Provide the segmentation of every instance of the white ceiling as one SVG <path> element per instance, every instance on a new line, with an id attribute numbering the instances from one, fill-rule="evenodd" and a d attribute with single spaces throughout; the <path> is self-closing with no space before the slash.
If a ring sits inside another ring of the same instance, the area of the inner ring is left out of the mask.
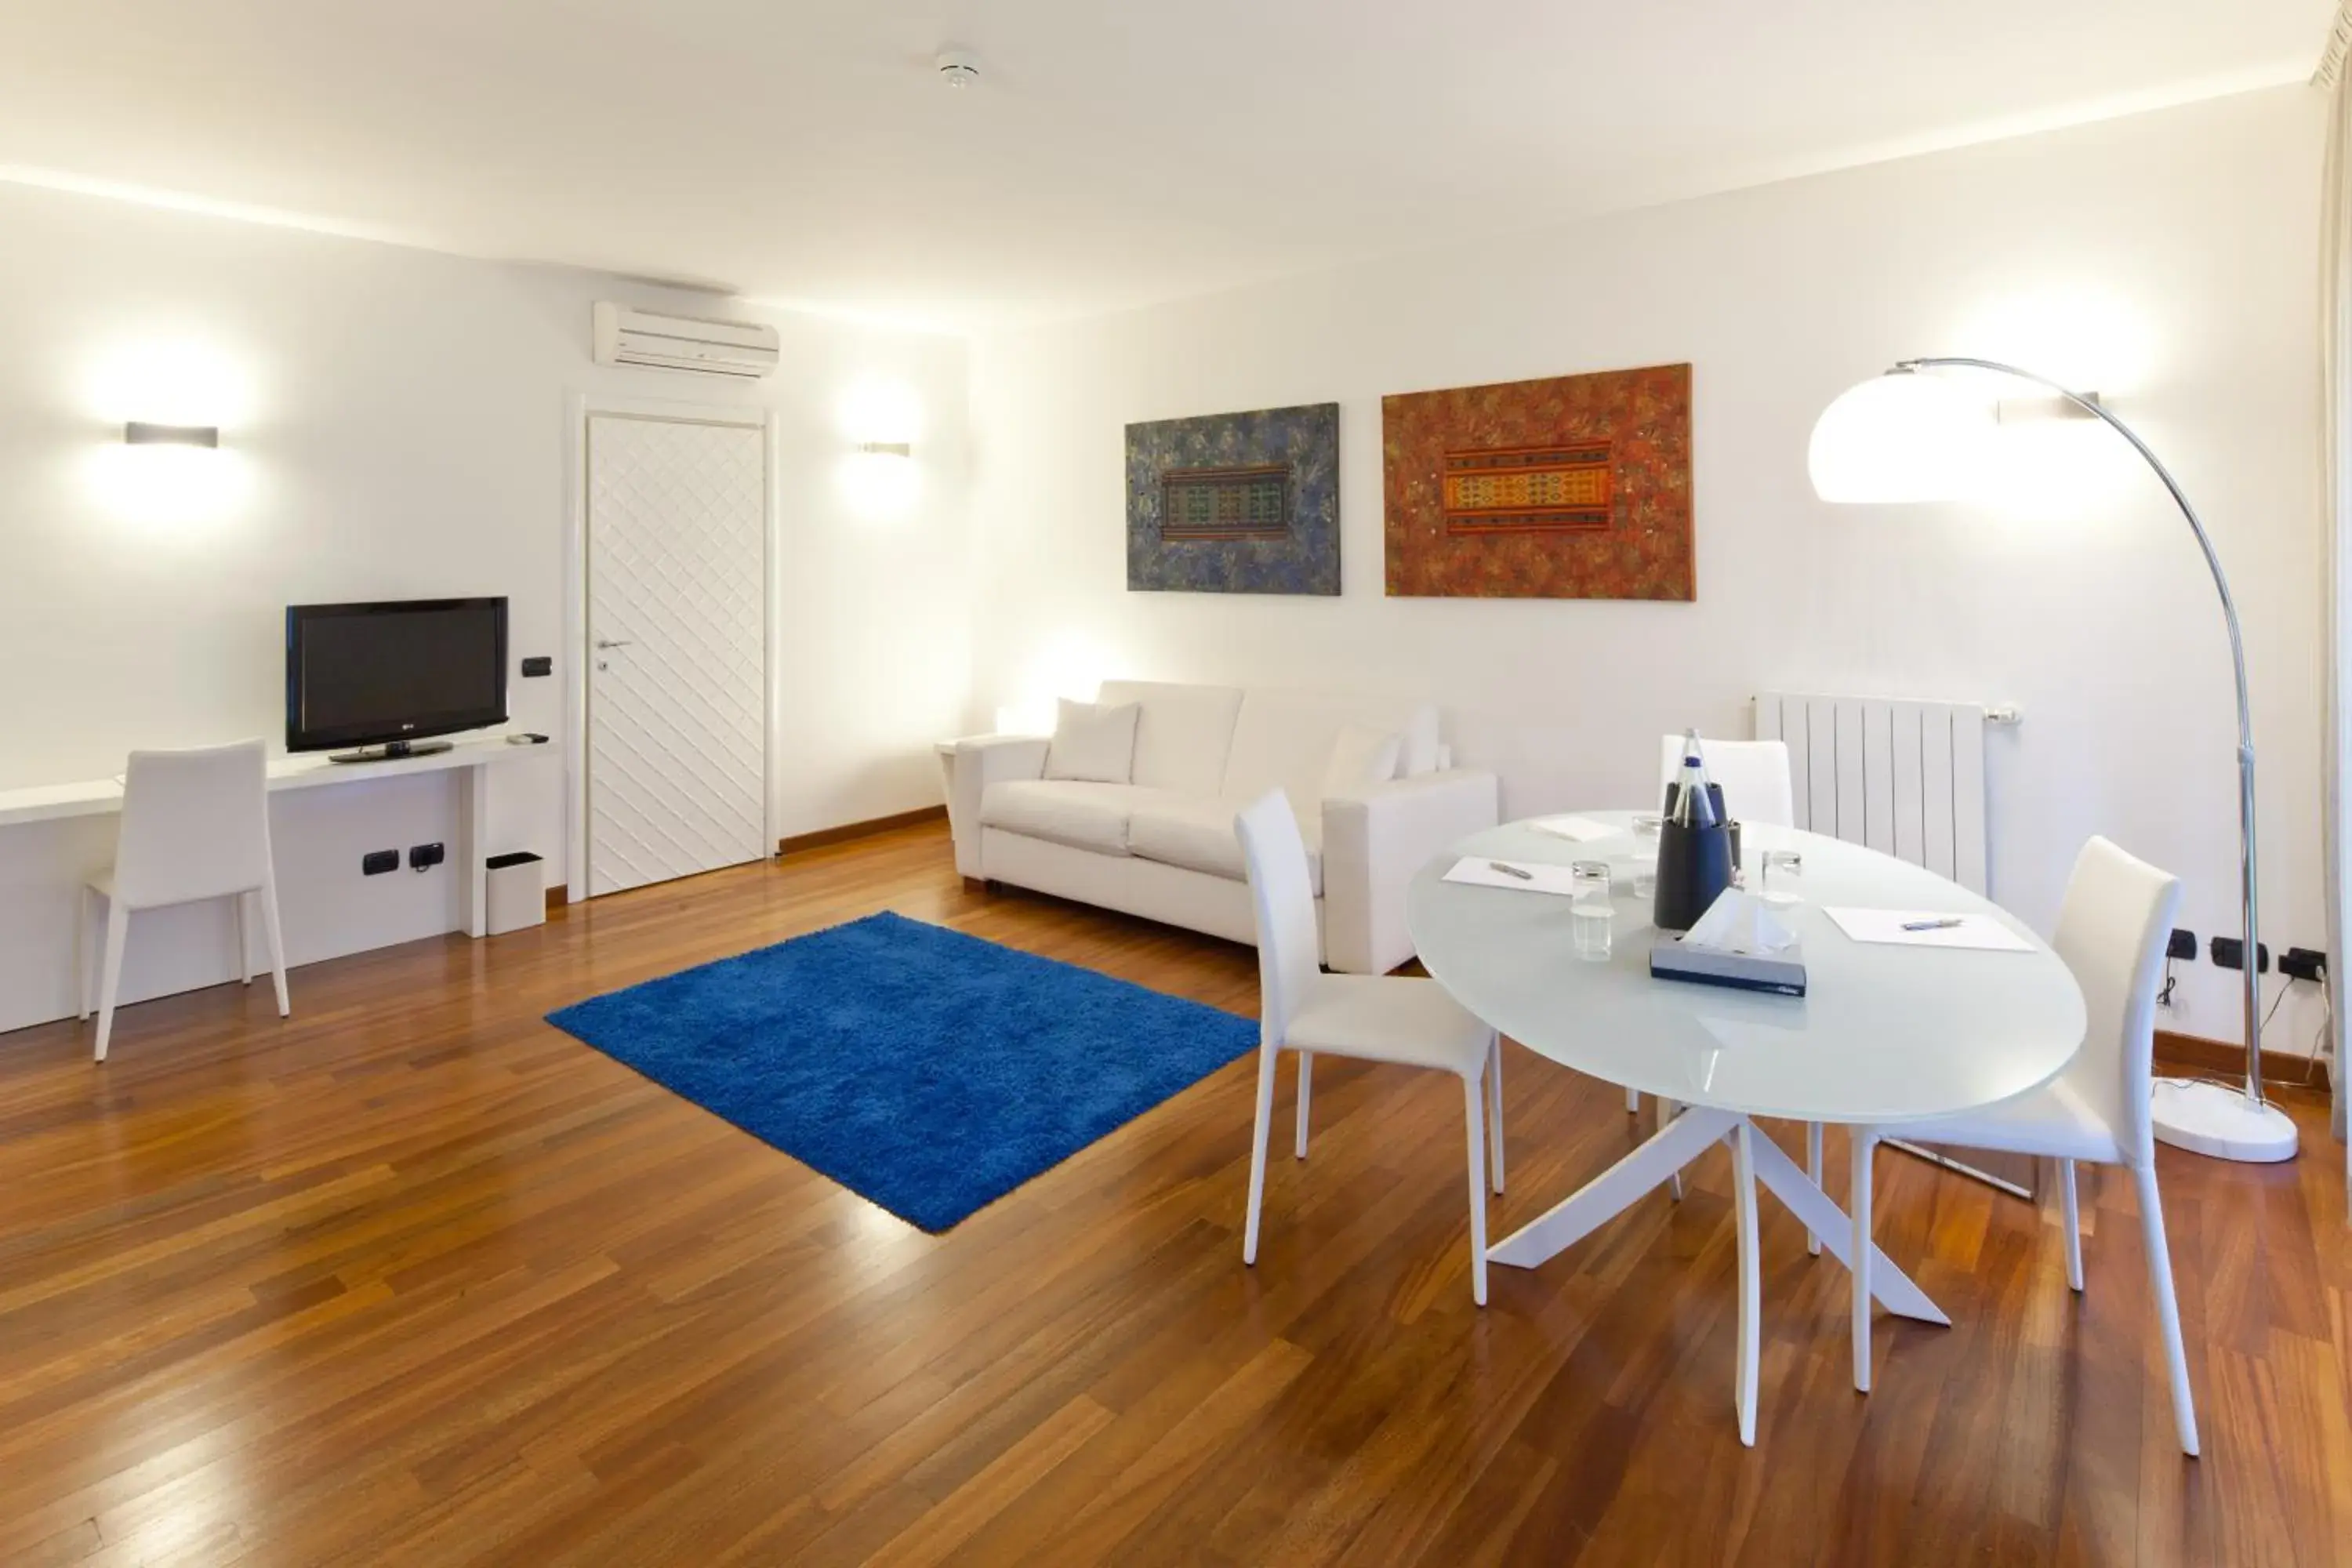
<path id="1" fill-rule="evenodd" d="M 966 326 L 1107 310 L 1325 264 L 2309 76 L 2336 0 L 53 0 L 0 6 L 0 167 L 180 192 L 445 249 L 721 281 L 750 295 Z M 935 80 L 930 58 L 950 41 L 980 53 L 983 83 L 958 92 Z"/>

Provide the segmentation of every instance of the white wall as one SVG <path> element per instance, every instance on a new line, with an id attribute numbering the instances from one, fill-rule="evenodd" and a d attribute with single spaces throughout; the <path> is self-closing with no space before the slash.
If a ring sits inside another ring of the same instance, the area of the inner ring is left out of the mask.
<path id="1" fill-rule="evenodd" d="M 782 332 L 782 371 L 752 387 L 661 372 L 599 369 L 588 358 L 589 303 L 603 297 L 709 314 L 717 301 L 577 271 L 500 264 L 0 185 L 0 289 L 14 319 L 0 365 L 0 789 L 117 773 L 127 749 L 261 735 L 283 742 L 282 609 L 289 603 L 455 594 L 509 595 L 514 656 L 554 655 L 558 678 L 509 681 L 514 724 L 562 738 L 564 470 L 574 395 L 764 404 L 780 420 L 782 630 L 776 820 L 787 835 L 937 803 L 940 791 L 930 741 L 958 729 L 968 706 L 969 545 L 965 483 L 966 347 L 956 339 L 891 332 L 806 315 L 760 311 Z M 445 778 L 327 792 L 278 812 L 278 853 L 298 962 L 447 929 L 456 909 L 455 870 L 360 879 L 359 850 L 455 837 L 454 786 Z M 75 880 L 110 853 L 111 822 L 0 831 L 0 1029 L 67 1011 L 67 901 Z M 154 350 L 201 344 L 190 417 L 222 424 L 223 460 L 246 491 L 210 517 L 173 516 L 173 505 L 125 506 L 102 483 L 142 401 L 174 402 Z M 843 395 L 869 378 L 902 384 L 920 406 L 924 498 L 910 514 L 883 521 L 855 514 L 837 485 Z M 155 917 L 156 942 L 134 939 L 128 994 L 217 979 L 227 964 L 226 925 L 215 919 Z M 553 754 L 542 764 L 502 771 L 493 847 L 535 848 L 563 876 L 562 769 Z M 137 367 L 127 395 L 109 370 L 127 357 Z"/>
<path id="2" fill-rule="evenodd" d="M 1504 774 L 1507 812 L 1641 800 L 1654 790 L 1657 733 L 1686 725 L 1745 735 L 1754 690 L 1810 689 L 2021 703 L 2025 724 L 1989 739 L 1993 894 L 2047 931 L 2076 847 L 2100 831 L 2186 878 L 2185 921 L 2202 935 L 2236 930 L 2233 709 L 2224 633 L 2200 557 L 2158 486 L 2095 425 L 2009 434 L 2022 503 L 1912 510 L 1830 508 L 1812 498 L 1803 464 L 1812 418 L 1839 390 L 1901 356 L 1947 353 L 2010 358 L 2099 387 L 2165 456 L 2207 515 L 2244 616 L 2254 678 L 2268 944 L 2319 946 L 2316 228 L 2321 103 L 2301 88 L 2277 90 L 1411 256 L 1160 308 L 984 340 L 973 350 L 974 524 L 986 574 L 977 617 L 973 715 L 1109 674 L 1424 690 L 1447 702 L 1457 752 Z M 1695 364 L 1697 603 L 1390 600 L 1382 595 L 1381 394 L 1675 361 Z M 1129 421 L 1338 398 L 1342 403 L 1343 596 L 1335 600 L 1126 593 L 1120 427 Z M 2236 1039 L 2232 976 L 2198 963 L 2171 1026 Z M 2305 1049 L 2318 1017 L 2284 1008 L 2268 1040 Z"/>

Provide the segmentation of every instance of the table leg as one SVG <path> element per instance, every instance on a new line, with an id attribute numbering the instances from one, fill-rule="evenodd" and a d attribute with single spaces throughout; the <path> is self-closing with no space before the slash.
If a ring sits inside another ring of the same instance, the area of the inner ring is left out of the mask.
<path id="1" fill-rule="evenodd" d="M 1841 1264 L 1853 1267 L 1852 1226 L 1848 1216 L 1773 1141 L 1759 1132 L 1753 1140 L 1753 1157 L 1757 1179 L 1778 1197 Z M 1871 1246 L 1868 1267 L 1871 1293 L 1892 1312 L 1918 1321 L 1948 1326 L 1950 1319 L 1874 1245 Z"/>
<path id="2" fill-rule="evenodd" d="M 1735 1112 L 1691 1106 L 1592 1181 L 1488 1249 L 1493 1263 L 1525 1268 L 1539 1267 L 1662 1184 L 1747 1119 Z"/>
<path id="3" fill-rule="evenodd" d="M 1657 1116 L 1661 1124 L 1670 1121 L 1681 1111 L 1679 1102 L 1659 1096 L 1654 1101 Z M 1668 1179 L 1667 1184 L 1671 1198 L 1677 1203 L 1681 1202 L 1685 1194 L 1682 1176 L 1678 1169 Z"/>
<path id="4" fill-rule="evenodd" d="M 478 763 L 457 770 L 458 784 L 458 861 L 460 882 L 460 921 L 469 936 L 478 939 L 487 935 L 487 876 L 488 796 L 488 764 Z"/>
<path id="5" fill-rule="evenodd" d="M 1523 1268 L 1538 1268 L 1668 1181 L 1719 1140 L 1732 1144 L 1735 1222 L 1738 1244 L 1738 1340 L 1735 1393 L 1742 1443 L 1754 1446 L 1760 1355 L 1760 1254 L 1756 1190 L 1758 1183 L 1771 1190 L 1837 1260 L 1851 1267 L 1854 1236 L 1845 1213 L 1746 1115 L 1690 1106 L 1643 1142 L 1574 1193 L 1487 1250 L 1488 1262 Z M 1941 1325 L 1950 1321 L 1878 1247 L 1867 1247 L 1867 1283 L 1872 1296 L 1895 1314 Z"/>
<path id="6" fill-rule="evenodd" d="M 1822 1123 L 1815 1121 L 1806 1123 L 1807 1140 L 1807 1176 L 1817 1186 L 1821 1185 L 1823 1171 L 1823 1129 Z M 1822 1249 L 1819 1236 L 1809 1234 L 1808 1255 L 1818 1256 Z"/>
<path id="7" fill-rule="evenodd" d="M 1741 1443 L 1752 1447 L 1755 1442 L 1760 1347 L 1760 1268 L 1754 1156 L 1755 1145 L 1768 1142 L 1750 1121 L 1742 1117 L 1730 1135 L 1734 1169 L 1736 1233 L 1738 1241 L 1738 1320 L 1736 1405 Z"/>

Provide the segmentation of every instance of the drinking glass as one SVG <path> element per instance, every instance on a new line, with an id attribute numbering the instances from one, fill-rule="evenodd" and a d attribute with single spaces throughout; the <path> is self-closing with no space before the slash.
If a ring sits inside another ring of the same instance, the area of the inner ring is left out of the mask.
<path id="1" fill-rule="evenodd" d="M 1580 900 L 1594 900 L 1605 902 L 1611 895 L 1611 869 L 1606 860 L 1580 859 L 1570 863 L 1572 896 Z"/>
<path id="2" fill-rule="evenodd" d="M 1759 894 L 1764 902 L 1782 907 L 1792 906 L 1801 901 L 1801 889 L 1803 867 L 1801 852 L 1789 849 L 1770 849 L 1763 852 L 1760 858 Z"/>
<path id="3" fill-rule="evenodd" d="M 1604 900 L 1590 900 L 1580 897 L 1571 905 L 1571 924 L 1574 950 L 1578 958 L 1588 961 L 1603 961 L 1611 956 L 1613 911 L 1612 905 Z"/>

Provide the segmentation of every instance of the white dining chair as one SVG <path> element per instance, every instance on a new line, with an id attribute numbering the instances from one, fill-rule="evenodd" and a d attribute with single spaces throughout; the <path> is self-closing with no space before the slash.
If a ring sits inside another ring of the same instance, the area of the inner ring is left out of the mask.
<path id="1" fill-rule="evenodd" d="M 1499 1037 L 1494 1030 L 1463 1008 L 1435 981 L 1396 976 L 1324 973 L 1319 967 L 1316 913 L 1306 849 L 1286 796 L 1277 788 L 1245 808 L 1235 819 L 1255 907 L 1262 993 L 1259 1070 L 1244 1250 L 1244 1264 L 1255 1262 L 1276 1073 L 1282 1050 L 1297 1053 L 1296 1158 L 1307 1152 L 1313 1058 L 1318 1054 L 1444 1070 L 1459 1077 L 1464 1084 L 1468 1145 L 1469 1227 L 1474 1300 L 1486 1303 L 1486 1184 L 1500 1194 L 1505 1179 Z"/>
<path id="2" fill-rule="evenodd" d="M 269 953 L 279 1016 L 290 1013 L 268 831 L 264 745 L 258 740 L 215 747 L 130 752 L 114 864 L 86 884 L 77 925 L 77 984 L 81 1019 L 99 1011 L 94 1059 L 107 1058 L 131 915 L 135 911 L 215 899 L 230 900 L 243 979 L 249 985 L 253 974 L 246 922 L 247 900 L 257 901 Z M 97 973 L 85 954 L 96 901 L 106 905 L 106 927 Z"/>
<path id="3" fill-rule="evenodd" d="M 1735 820 L 1781 826 L 1794 826 L 1792 774 L 1786 743 L 1778 740 L 1738 742 L 1701 738 L 1701 754 L 1710 780 L 1722 789 L 1726 811 Z M 1675 782 L 1683 762 L 1685 737 L 1678 735 L 1662 736 L 1660 782 L 1656 798 L 1663 804 L 1666 789 Z"/>
<path id="4" fill-rule="evenodd" d="M 2135 1177 L 2147 1268 L 2168 1363 L 2177 1434 L 2184 1454 L 2198 1455 L 2199 1440 L 2157 1177 L 2149 1113 L 2156 994 L 2180 893 L 2179 880 L 2095 836 L 2081 852 L 2071 877 L 2052 944 L 2084 992 L 2087 1026 L 2083 1047 L 2064 1070 L 2047 1085 L 1982 1110 L 1929 1122 L 1901 1124 L 1902 1139 L 2055 1158 L 2060 1167 L 2068 1286 L 2079 1292 L 2084 1284 L 2074 1166 L 2082 1162 L 2126 1166 Z M 1866 1392 L 1871 1379 L 1869 1266 L 1873 1153 L 1886 1130 L 1856 1125 L 1853 1135 L 1853 1221 L 1854 1239 L 1853 1326 L 1855 1386 Z"/>

